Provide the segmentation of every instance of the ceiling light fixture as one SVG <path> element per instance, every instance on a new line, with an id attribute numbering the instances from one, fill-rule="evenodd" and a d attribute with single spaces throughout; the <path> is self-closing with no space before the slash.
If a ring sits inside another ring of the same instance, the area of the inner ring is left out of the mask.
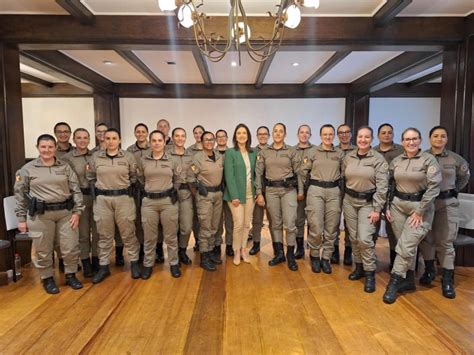
<path id="1" fill-rule="evenodd" d="M 212 22 L 212 18 L 197 10 L 204 5 L 204 0 L 157 0 L 161 11 L 174 11 L 178 9 L 176 15 L 180 25 L 186 28 L 193 27 L 196 44 L 202 53 L 212 62 L 218 62 L 223 59 L 226 54 L 234 48 L 238 51 L 239 65 L 241 64 L 241 48 L 245 47 L 251 59 L 257 62 L 262 62 L 275 54 L 281 46 L 285 27 L 292 29 L 296 28 L 301 20 L 301 6 L 317 8 L 320 0 L 281 0 L 277 6 L 278 10 L 276 14 L 268 13 L 274 21 L 273 31 L 267 39 L 261 37 L 251 38 L 251 30 L 246 13 L 241 0 L 230 0 L 230 9 L 226 34 L 210 33 L 205 32 L 205 23 Z"/>
<path id="2" fill-rule="evenodd" d="M 237 62 L 233 61 L 232 60 L 231 65 L 232 67 L 236 67 L 237 66 Z"/>
<path id="3" fill-rule="evenodd" d="M 112 65 L 115 63 L 109 60 L 104 60 L 102 63 L 105 65 Z"/>
<path id="4" fill-rule="evenodd" d="M 291 64 L 293 65 L 291 66 L 295 67 L 299 66 L 299 63 L 297 62 L 295 62 Z"/>

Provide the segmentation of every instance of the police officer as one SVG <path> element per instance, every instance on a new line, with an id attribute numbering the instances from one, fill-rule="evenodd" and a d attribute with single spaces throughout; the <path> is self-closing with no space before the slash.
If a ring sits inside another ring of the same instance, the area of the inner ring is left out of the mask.
<path id="1" fill-rule="evenodd" d="M 165 136 L 166 146 L 170 146 L 174 143 L 173 142 L 170 136 L 169 138 L 170 125 L 169 121 L 165 119 L 159 119 L 157 123 L 157 130 L 161 131 Z"/>
<path id="2" fill-rule="evenodd" d="M 167 245 L 170 268 L 171 275 L 176 278 L 182 276 L 178 264 L 178 240 L 177 236 L 178 228 L 178 216 L 177 193 L 173 184 L 177 164 L 170 160 L 165 150 L 165 135 L 160 131 L 157 130 L 150 133 L 151 153 L 140 159 L 138 166 L 138 179 L 144 187 L 144 197 L 142 203 L 142 220 L 143 224 L 145 249 L 142 278 L 149 279 L 152 273 L 153 267 L 155 260 L 156 246 L 158 234 L 158 226 L 161 222 L 163 229 L 164 240 Z"/>
<path id="3" fill-rule="evenodd" d="M 446 149 L 448 138 L 448 134 L 446 128 L 441 126 L 434 126 L 429 133 L 431 148 L 427 151 L 435 156 L 440 166 L 442 175 L 442 180 L 440 184 L 440 194 L 436 197 L 435 204 L 435 211 L 432 228 L 425 238 L 420 244 L 420 248 L 425 264 L 425 270 L 423 275 L 420 279 L 420 284 L 426 285 L 430 285 L 434 279 L 436 274 L 434 265 L 435 251 L 437 252 L 438 258 L 443 269 L 442 284 L 443 296 L 449 298 L 455 298 L 455 291 L 453 283 L 455 252 L 453 244 L 457 236 L 459 216 L 459 202 L 457 198 L 458 192 L 462 190 L 467 184 L 470 178 L 469 166 L 465 159 L 453 152 Z"/>
<path id="4" fill-rule="evenodd" d="M 388 187 L 388 165 L 382 155 L 375 151 L 371 146 L 373 138 L 373 130 L 369 127 L 363 126 L 358 129 L 356 138 L 357 148 L 346 154 L 342 166 L 342 172 L 345 179 L 345 192 L 343 207 L 347 230 L 351 239 L 353 253 L 356 266 L 354 271 L 349 276 L 349 280 L 357 280 L 365 276 L 364 291 L 370 293 L 375 291 L 375 277 L 376 263 L 375 246 L 373 238 L 380 215 L 385 205 Z"/>
<path id="5" fill-rule="evenodd" d="M 305 210 L 306 206 L 306 198 L 304 194 L 299 196 L 298 201 L 296 225 L 297 229 L 295 258 L 298 259 L 304 258 L 304 233 L 306 221 L 306 214 Z M 298 140 L 298 144 L 294 147 L 299 155 L 298 159 L 302 161 L 306 158 L 310 148 L 314 146 L 309 142 L 311 135 L 311 128 L 306 124 L 302 124 L 298 129 L 297 134 Z"/>
<path id="6" fill-rule="evenodd" d="M 78 230 L 80 215 L 84 208 L 80 186 L 76 175 L 69 165 L 55 157 L 57 147 L 55 139 L 51 135 L 43 134 L 37 138 L 37 148 L 39 152 L 39 157 L 23 166 L 16 174 L 16 182 L 14 188 L 17 205 L 15 210 L 18 221 L 18 228 L 21 233 L 28 232 L 33 241 L 37 259 L 37 266 L 45 291 L 50 294 L 58 294 L 59 290 L 53 278 L 52 257 L 55 239 L 58 239 L 65 268 L 65 283 L 75 290 L 84 287 L 76 277 L 79 254 L 79 235 Z"/>
<path id="7" fill-rule="evenodd" d="M 90 168 L 86 175 L 91 187 L 97 196 L 94 205 L 94 218 L 96 222 L 99 236 L 99 258 L 100 266 L 99 270 L 92 278 L 92 283 L 100 283 L 110 275 L 109 260 L 112 250 L 116 223 L 125 246 L 127 248 L 131 264 L 131 275 L 133 279 L 139 278 L 141 274 L 138 262 L 139 254 L 139 244 L 135 234 L 135 226 L 134 222 L 136 217 L 135 204 L 133 198 L 132 188 L 136 181 L 137 165 L 134 156 L 129 152 L 120 149 L 120 133 L 115 128 L 109 128 L 105 134 L 106 149 L 94 153 Z"/>
<path id="8" fill-rule="evenodd" d="M 175 171 L 175 175 L 174 180 L 178 190 L 179 212 L 179 228 L 178 241 L 179 245 L 178 256 L 180 264 L 189 265 L 193 263 L 186 253 L 192 228 L 194 211 L 192 195 L 187 182 L 187 176 L 188 170 L 192 162 L 192 155 L 186 151 L 185 147 L 186 139 L 186 131 L 182 128 L 178 127 L 173 129 L 172 134 L 172 138 L 173 144 L 167 151 L 169 159 L 175 163 L 177 167 Z"/>
<path id="9" fill-rule="evenodd" d="M 273 266 L 286 261 L 283 246 L 283 228 L 286 231 L 288 268 L 293 271 L 299 270 L 294 253 L 297 231 L 296 227 L 297 201 L 297 175 L 300 163 L 298 158 L 298 154 L 294 148 L 286 145 L 284 140 L 286 136 L 286 126 L 282 123 L 277 123 L 273 128 L 272 134 L 273 142 L 268 148 L 260 151 L 257 157 L 255 185 L 256 185 L 257 203 L 263 207 L 266 203 L 271 219 L 275 242 L 276 255 L 273 259 L 269 261 L 269 265 Z M 265 186 L 265 198 L 263 195 L 263 179 Z"/>
<path id="10" fill-rule="evenodd" d="M 334 249 L 334 243 L 339 231 L 339 225 L 341 210 L 341 165 L 345 154 L 339 149 L 334 147 L 333 142 L 335 135 L 335 128 L 329 124 L 320 127 L 320 134 L 322 143 L 309 149 L 307 154 L 303 159 L 299 182 L 299 195 L 304 194 L 304 185 L 308 186 L 306 194 L 306 210 L 309 228 L 308 243 L 310 250 L 312 272 L 319 273 L 322 267 L 324 273 L 332 273 L 330 259 Z M 322 254 L 320 260 L 320 250 L 322 246 Z"/>
<path id="11" fill-rule="evenodd" d="M 72 151 L 63 155 L 62 160 L 68 163 L 76 174 L 78 178 L 85 208 L 81 215 L 79 226 L 79 239 L 80 255 L 84 277 L 88 278 L 92 277 L 93 272 L 97 272 L 99 267 L 98 252 L 98 236 L 93 216 L 93 200 L 88 181 L 86 178 L 86 172 L 91 163 L 92 157 L 92 153 L 87 149 L 90 142 L 90 136 L 88 131 L 83 128 L 77 128 L 73 134 L 73 139 L 75 147 Z"/>
<path id="12" fill-rule="evenodd" d="M 391 201 L 385 215 L 391 224 L 397 241 L 396 250 L 397 255 L 391 273 L 391 277 L 382 300 L 390 304 L 396 301 L 397 293 L 416 289 L 414 275 L 417 248 L 419 244 L 431 228 L 434 214 L 434 201 L 440 190 L 439 186 L 442 177 L 439 165 L 435 158 L 431 153 L 420 151 L 421 135 L 417 128 L 406 128 L 402 134 L 402 144 L 404 148 L 404 153 L 394 159 L 390 165 L 391 185 Z"/>
<path id="13" fill-rule="evenodd" d="M 393 141 L 394 135 L 393 130 L 393 126 L 388 123 L 382 123 L 378 128 L 378 134 L 379 144 L 373 148 L 378 152 L 383 155 L 389 165 L 393 159 L 399 155 L 403 153 L 403 147 Z M 393 264 L 396 254 L 395 250 L 396 244 L 396 239 L 393 233 L 392 227 L 387 220 L 385 226 L 390 248 L 390 269 L 392 268 Z M 376 238 L 378 237 L 380 229 L 380 220 L 377 226 L 377 230 L 374 236 Z"/>
<path id="14" fill-rule="evenodd" d="M 201 255 L 201 267 L 208 271 L 216 271 L 216 264 L 221 264 L 220 252 L 218 253 L 213 252 L 215 244 L 214 238 L 216 233 L 222 212 L 223 197 L 222 186 L 224 157 L 214 150 L 215 137 L 212 132 L 205 131 L 201 138 L 203 150 L 195 154 L 190 168 L 188 171 L 188 182 L 195 197 L 200 228 L 198 241 Z"/>
<path id="15" fill-rule="evenodd" d="M 54 127 L 54 134 L 57 140 L 57 144 L 56 157 L 61 159 L 63 155 L 69 152 L 74 148 L 70 142 L 71 133 L 71 128 L 69 124 L 65 122 L 58 122 Z"/>
<path id="16" fill-rule="evenodd" d="M 352 138 L 351 127 L 346 124 L 342 124 L 337 127 L 337 134 L 339 142 L 337 148 L 341 149 L 345 154 L 357 148 L 351 142 Z M 346 227 L 345 230 L 345 235 L 344 242 L 345 246 L 343 260 L 343 264 L 348 266 L 352 265 L 352 250 L 351 241 Z M 335 242 L 335 248 L 332 256 L 331 257 L 331 263 L 335 264 L 339 263 L 340 256 L 339 249 L 339 235 L 338 235 Z"/>

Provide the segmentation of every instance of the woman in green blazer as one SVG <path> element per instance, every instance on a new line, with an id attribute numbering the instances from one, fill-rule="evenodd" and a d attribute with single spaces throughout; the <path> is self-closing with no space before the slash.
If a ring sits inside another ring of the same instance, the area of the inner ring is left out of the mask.
<path id="1" fill-rule="evenodd" d="M 245 262 L 250 263 L 247 252 L 247 237 L 249 233 L 255 198 L 255 188 L 254 183 L 255 173 L 256 153 L 251 147 L 251 134 L 248 127 L 240 122 L 235 129 L 233 137 L 233 141 L 234 147 L 227 150 L 225 154 L 224 167 L 224 173 L 226 186 L 224 195 L 224 199 L 228 204 L 232 214 L 234 227 L 233 234 L 234 264 L 239 266 L 241 258 Z"/>

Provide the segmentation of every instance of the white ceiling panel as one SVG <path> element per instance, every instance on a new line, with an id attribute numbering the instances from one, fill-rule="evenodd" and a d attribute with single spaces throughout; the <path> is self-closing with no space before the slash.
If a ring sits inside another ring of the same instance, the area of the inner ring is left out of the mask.
<path id="1" fill-rule="evenodd" d="M 97 15 L 126 15 L 124 14 L 133 15 L 156 15 L 160 13 L 160 10 L 158 4 L 158 0 L 82 0 L 82 3 L 92 12 Z"/>
<path id="2" fill-rule="evenodd" d="M 266 75 L 264 83 L 302 83 L 307 79 L 332 56 L 336 52 L 277 52 Z"/>
<path id="3" fill-rule="evenodd" d="M 317 81 L 318 84 L 335 83 L 350 83 L 388 61 L 401 54 L 402 52 L 385 51 L 371 52 L 362 51 L 360 52 L 352 52 L 325 75 L 321 79 Z"/>
<path id="4" fill-rule="evenodd" d="M 420 72 L 405 79 L 399 82 L 404 83 L 409 82 L 415 80 L 424 76 L 430 74 L 434 72 L 442 69 L 443 65 L 441 64 L 440 64 L 433 67 Z"/>
<path id="5" fill-rule="evenodd" d="M 406 7 L 398 16 L 466 16 L 474 12 L 474 0 L 416 0 Z"/>
<path id="6" fill-rule="evenodd" d="M 220 62 L 216 63 L 211 62 L 205 58 L 208 64 L 212 82 L 215 83 L 226 84 L 224 83 L 233 84 L 246 84 L 255 83 L 256 77 L 260 64 L 252 61 L 245 51 L 241 53 L 241 66 L 238 65 L 239 61 L 237 52 L 229 52 Z M 237 65 L 232 66 L 232 62 Z"/>
<path id="7" fill-rule="evenodd" d="M 133 51 L 155 74 L 161 80 L 165 83 L 183 83 L 188 84 L 203 83 L 202 76 L 196 63 L 193 55 L 191 51 Z M 175 63 L 174 65 L 167 63 Z"/>
<path id="8" fill-rule="evenodd" d="M 55 77 L 28 66 L 24 64 L 20 63 L 20 71 L 22 72 L 47 81 L 49 82 L 56 83 L 65 82 Z"/>
<path id="9" fill-rule="evenodd" d="M 0 0 L 0 13 L 5 14 L 13 13 L 18 14 L 63 14 L 68 15 L 68 13 L 53 0 Z"/>
<path id="10" fill-rule="evenodd" d="M 148 83 L 150 82 L 114 51 L 108 50 L 65 50 L 61 52 L 85 66 L 112 81 L 112 82 L 123 83 Z M 108 60 L 112 64 L 105 64 Z"/>

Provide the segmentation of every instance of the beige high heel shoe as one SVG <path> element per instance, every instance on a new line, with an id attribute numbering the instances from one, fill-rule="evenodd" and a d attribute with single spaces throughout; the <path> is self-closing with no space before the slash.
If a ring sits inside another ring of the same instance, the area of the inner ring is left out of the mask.
<path id="1" fill-rule="evenodd" d="M 241 256 L 240 254 L 240 250 L 234 250 L 234 256 L 233 261 L 234 265 L 238 266 L 239 264 L 240 266 L 240 260 Z"/>
<path id="2" fill-rule="evenodd" d="M 241 251 L 241 256 L 242 260 L 246 263 L 250 263 L 250 260 L 248 256 L 247 250 L 246 248 L 242 248 Z"/>

